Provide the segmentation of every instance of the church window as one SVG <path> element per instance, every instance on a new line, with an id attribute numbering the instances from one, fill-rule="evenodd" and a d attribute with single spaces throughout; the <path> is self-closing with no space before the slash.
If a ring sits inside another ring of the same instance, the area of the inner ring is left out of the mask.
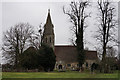
<path id="1" fill-rule="evenodd" d="M 46 44 L 47 42 L 47 37 L 46 39 Z"/>
<path id="2" fill-rule="evenodd" d="M 88 67 L 88 62 L 86 62 L 86 67 Z"/>
<path id="3" fill-rule="evenodd" d="M 50 44 L 51 42 L 51 36 L 50 38 Z"/>

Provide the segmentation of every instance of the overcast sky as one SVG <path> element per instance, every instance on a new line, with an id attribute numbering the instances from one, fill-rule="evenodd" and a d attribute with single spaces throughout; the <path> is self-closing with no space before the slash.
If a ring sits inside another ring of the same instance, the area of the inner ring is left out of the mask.
<path id="1" fill-rule="evenodd" d="M 12 26 L 13 26 L 18 23 L 21 22 L 27 22 L 34 26 L 35 29 L 38 29 L 39 24 L 41 23 L 45 24 L 48 12 L 48 9 L 50 9 L 50 12 L 52 20 L 54 26 L 55 34 L 55 44 L 58 45 L 69 45 L 71 44 L 70 39 L 72 35 L 72 32 L 71 34 L 70 28 L 72 25 L 69 21 L 69 17 L 63 13 L 63 9 L 62 11 L 63 6 L 65 6 L 69 5 L 69 2 L 3 2 L 2 7 L 2 11 L 3 15 L 2 18 L 3 24 L 2 24 L 3 26 L 2 31 L 6 31 L 7 30 Z M 85 33 L 85 39 L 87 39 L 87 42 L 92 40 L 94 43 L 94 39 L 90 38 L 92 36 L 91 33 L 93 31 L 94 27 L 94 23 L 93 21 L 95 20 L 91 20 L 87 20 L 87 25 L 89 25 L 88 28 L 86 28 L 87 33 Z M 95 10 L 90 10 L 90 9 L 89 7 L 89 11 L 94 11 L 94 13 L 96 13 Z M 96 17 L 91 17 L 94 18 Z M 91 21 L 92 21 L 92 25 L 91 22 Z"/>
<path id="2" fill-rule="evenodd" d="M 49 8 L 50 10 L 51 16 L 54 27 L 55 33 L 55 44 L 58 45 L 67 45 L 71 44 L 69 37 L 70 39 L 72 35 L 72 34 L 70 30 L 71 24 L 69 21 L 69 17 L 63 13 L 63 9 L 62 11 L 63 6 L 68 7 L 68 4 L 69 6 L 70 2 L 3 2 L 2 5 L 2 32 L 6 31 L 7 30 L 12 26 L 20 22 L 27 22 L 34 26 L 35 30 L 36 28 L 37 30 L 40 23 L 46 24 L 45 23 L 47 17 L 48 11 Z M 97 28 L 95 24 L 96 22 L 96 17 L 95 15 L 97 14 L 96 5 L 94 5 L 92 4 L 96 4 L 94 3 L 91 4 L 93 5 L 91 9 L 89 7 L 87 11 L 92 13 L 91 16 L 91 18 L 88 18 L 87 22 L 88 28 L 86 28 L 86 30 L 85 37 L 84 37 L 87 42 L 91 43 L 88 47 L 91 49 L 93 49 L 93 47 L 89 47 L 90 46 L 95 45 L 95 38 L 94 40 L 93 35 L 95 31 Z"/>
<path id="3" fill-rule="evenodd" d="M 50 9 L 51 19 L 52 17 L 52 22 L 54 26 L 55 38 L 55 45 L 70 45 L 71 43 L 69 38 L 71 38 L 72 34 L 70 30 L 71 24 L 69 21 L 69 17 L 63 13 L 63 9 L 62 11 L 63 6 L 68 7 L 68 5 L 71 3 L 69 2 L 71 1 L 67 0 L 68 1 L 62 0 L 58 2 L 55 2 L 55 0 L 50 0 L 48 3 L 48 0 L 41 1 L 35 0 L 26 0 L 26 3 L 25 0 L 11 0 L 11 2 L 8 1 L 10 0 L 5 0 L 0 3 L 0 10 L 2 10 L 0 14 L 0 19 L 3 19 L 1 20 L 0 21 L 0 26 L 2 26 L 0 30 L 0 43 L 2 43 L 2 32 L 6 31 L 7 30 L 12 26 L 20 22 L 27 22 L 34 26 L 35 29 L 38 29 L 39 24 L 41 23 L 45 24 L 48 12 L 48 9 Z M 88 18 L 87 23 L 88 26 L 85 31 L 84 37 L 87 43 L 86 45 L 85 43 L 85 47 L 87 47 L 91 50 L 95 50 L 95 48 L 93 48 L 97 45 L 96 43 L 96 39 L 93 38 L 93 34 L 94 35 L 97 28 L 95 24 L 96 24 L 96 16 L 95 16 L 97 13 L 96 3 L 91 3 L 94 5 L 90 7 L 92 8 L 88 8 L 87 12 L 91 12 L 91 18 Z M 115 3 L 118 0 L 114 0 Z M 94 1 L 96 0 L 92 0 Z M 117 7 L 117 4 L 116 5 Z"/>

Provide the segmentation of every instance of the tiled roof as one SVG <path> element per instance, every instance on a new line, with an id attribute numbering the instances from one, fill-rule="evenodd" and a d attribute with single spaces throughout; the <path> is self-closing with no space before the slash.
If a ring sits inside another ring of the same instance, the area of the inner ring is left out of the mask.
<path id="1" fill-rule="evenodd" d="M 59 61 L 64 61 L 66 63 L 70 63 L 77 62 L 77 55 L 78 57 L 77 51 L 75 47 L 76 46 L 67 45 L 63 45 L 65 46 L 59 45 L 61 46 L 55 46 L 55 50 L 56 60 Z M 97 51 L 86 51 L 86 60 L 94 60 L 98 59 L 97 55 Z"/>

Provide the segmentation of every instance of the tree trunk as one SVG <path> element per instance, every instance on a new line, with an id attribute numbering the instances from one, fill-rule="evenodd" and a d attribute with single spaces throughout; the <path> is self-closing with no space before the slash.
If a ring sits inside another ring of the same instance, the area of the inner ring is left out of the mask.
<path id="1" fill-rule="evenodd" d="M 103 52 L 102 57 L 103 55 L 102 60 L 102 65 L 103 63 L 102 69 L 105 74 L 106 70 L 106 43 L 104 43 L 103 48 Z"/>
<path id="2" fill-rule="evenodd" d="M 77 38 L 76 41 L 78 42 L 76 43 L 77 45 L 78 56 L 79 68 L 82 69 L 82 65 L 84 64 L 84 50 L 83 37 L 83 22 L 81 20 L 81 27 L 79 26 Z"/>
<path id="3" fill-rule="evenodd" d="M 15 57 L 16 55 L 15 60 L 15 67 L 17 70 L 18 66 L 18 61 L 19 49 L 19 37 L 17 33 L 17 42 L 16 49 L 16 53 Z"/>

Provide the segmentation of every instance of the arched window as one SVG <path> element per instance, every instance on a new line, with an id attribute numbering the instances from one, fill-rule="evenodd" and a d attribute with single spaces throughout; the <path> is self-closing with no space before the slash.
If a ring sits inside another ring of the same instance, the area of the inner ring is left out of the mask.
<path id="1" fill-rule="evenodd" d="M 46 41 L 47 44 L 47 38 L 45 39 Z"/>
<path id="2" fill-rule="evenodd" d="M 50 44 L 51 42 L 51 36 L 50 38 Z"/>
<path id="3" fill-rule="evenodd" d="M 86 66 L 88 69 L 88 62 L 86 62 Z"/>

